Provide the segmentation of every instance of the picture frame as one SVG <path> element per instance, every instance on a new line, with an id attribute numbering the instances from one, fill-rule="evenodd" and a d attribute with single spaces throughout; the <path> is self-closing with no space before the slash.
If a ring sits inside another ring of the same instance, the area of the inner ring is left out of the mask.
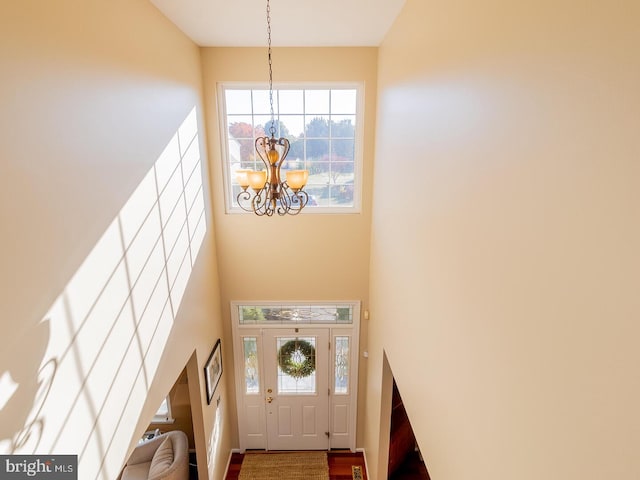
<path id="1" fill-rule="evenodd" d="M 221 349 L 221 339 L 218 339 L 214 346 L 212 351 L 205 364 L 204 371 L 206 390 L 206 394 L 207 404 L 210 405 L 223 371 Z"/>

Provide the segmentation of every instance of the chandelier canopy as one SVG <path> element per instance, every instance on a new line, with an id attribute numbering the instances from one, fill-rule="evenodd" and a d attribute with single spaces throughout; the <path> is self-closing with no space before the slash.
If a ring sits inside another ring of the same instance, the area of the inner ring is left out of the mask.
<path id="1" fill-rule="evenodd" d="M 273 87 L 271 31 L 270 0 L 267 0 L 266 16 L 267 20 L 269 77 L 269 94 L 271 122 L 269 130 L 270 136 L 258 137 L 255 142 L 255 149 L 258 156 L 263 162 L 264 169 L 256 170 L 237 170 L 236 179 L 242 190 L 237 197 L 237 202 L 242 209 L 254 213 L 259 216 L 272 216 L 275 212 L 282 216 L 287 214 L 296 215 L 306 206 L 309 198 L 307 193 L 303 189 L 308 179 L 309 170 L 285 170 L 285 179 L 282 178 L 282 168 L 290 148 L 290 141 L 283 137 L 275 138 L 276 128 L 273 101 Z"/>

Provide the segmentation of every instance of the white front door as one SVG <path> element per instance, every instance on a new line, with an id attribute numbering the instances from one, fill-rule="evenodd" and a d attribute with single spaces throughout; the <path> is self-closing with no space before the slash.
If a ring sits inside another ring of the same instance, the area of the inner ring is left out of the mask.
<path id="1" fill-rule="evenodd" d="M 298 329 L 263 329 L 264 367 L 264 394 L 267 435 L 267 446 L 269 450 L 324 450 L 329 448 L 329 329 L 310 328 Z"/>

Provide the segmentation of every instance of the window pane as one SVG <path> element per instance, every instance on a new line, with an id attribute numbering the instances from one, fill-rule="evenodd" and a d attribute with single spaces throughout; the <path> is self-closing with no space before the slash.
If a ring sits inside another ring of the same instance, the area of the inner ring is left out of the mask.
<path id="1" fill-rule="evenodd" d="M 307 138 L 329 138 L 329 116 L 325 116 L 317 115 L 312 117 L 307 114 L 307 120 L 305 132 Z"/>
<path id="2" fill-rule="evenodd" d="M 269 90 L 254 90 L 252 95 L 253 99 L 253 113 L 256 114 L 270 114 L 270 109 Z M 275 102 L 275 98 L 276 92 L 274 92 L 274 110 L 277 114 L 277 110 Z M 244 113 L 251 113 L 252 111 L 248 109 L 248 111 Z"/>
<path id="3" fill-rule="evenodd" d="M 227 125 L 228 123 L 228 128 L 229 136 L 236 139 L 243 138 L 253 139 L 253 134 L 252 117 L 245 115 L 239 116 L 233 115 L 235 116 L 229 115 Z"/>
<path id="4" fill-rule="evenodd" d="M 300 137 L 304 134 L 304 115 L 280 115 L 281 134 L 279 135 L 286 137 L 291 142 Z"/>
<path id="5" fill-rule="evenodd" d="M 354 154 L 355 141 L 352 139 L 336 139 L 332 141 L 331 148 L 331 158 L 332 162 L 343 162 L 347 161 L 353 164 Z M 353 168 L 351 170 L 353 173 Z"/>
<path id="6" fill-rule="evenodd" d="M 169 416 L 169 408 L 167 398 L 164 398 L 162 402 L 155 415 L 155 416 L 160 417 L 164 417 L 168 418 Z"/>
<path id="7" fill-rule="evenodd" d="M 316 337 L 298 337 L 294 338 L 278 337 L 276 343 L 277 348 L 278 376 L 278 394 L 311 394 L 316 393 Z"/>
<path id="8" fill-rule="evenodd" d="M 335 338 L 335 375 L 334 394 L 348 394 L 349 392 L 348 385 L 349 387 L 349 342 L 350 338 L 347 336 L 339 336 Z"/>
<path id="9" fill-rule="evenodd" d="M 332 185 L 341 186 L 349 186 L 353 187 L 353 176 L 354 178 L 353 169 L 354 166 L 352 162 L 335 162 L 331 164 L 331 175 Z"/>
<path id="10" fill-rule="evenodd" d="M 245 373 L 245 394 L 257 394 L 260 392 L 259 381 L 259 369 L 257 353 L 257 337 L 243 337 Z"/>
<path id="11" fill-rule="evenodd" d="M 355 138 L 355 122 L 356 124 L 355 116 L 351 115 L 331 115 L 331 136 L 335 138 L 337 137 L 346 138 Z"/>
<path id="12" fill-rule="evenodd" d="M 308 206 L 317 206 L 324 207 L 329 206 L 328 186 L 324 185 L 315 185 L 308 183 L 305 189 L 309 196 Z M 311 179 L 311 175 L 309 178 Z"/>
<path id="13" fill-rule="evenodd" d="M 172 423 L 173 421 L 171 406 L 170 400 L 168 395 L 163 401 L 154 416 L 152 422 L 155 423 Z"/>
<path id="14" fill-rule="evenodd" d="M 228 145 L 229 161 L 233 168 L 237 166 L 240 168 L 252 168 L 251 165 L 255 159 L 256 156 L 254 152 L 254 143 L 253 139 L 244 139 L 236 140 L 231 138 Z M 235 182 L 235 174 L 232 178 L 232 183 Z"/>
<path id="15" fill-rule="evenodd" d="M 305 169 L 306 166 L 304 160 L 299 156 L 293 153 L 295 146 L 297 151 L 297 143 L 291 144 L 291 149 L 283 168 L 282 173 L 283 171 L 286 179 L 286 170 L 296 170 Z"/>
<path id="16" fill-rule="evenodd" d="M 346 184 L 344 185 L 334 185 L 330 186 L 330 204 L 337 207 L 344 206 L 349 206 L 353 204 L 353 195 L 354 197 L 353 185 Z"/>
<path id="17" fill-rule="evenodd" d="M 282 114 L 298 114 L 304 111 L 303 100 L 303 90 L 279 90 L 279 112 Z"/>
<path id="18" fill-rule="evenodd" d="M 330 172 L 330 162 L 312 162 L 308 164 L 309 171 L 309 175 L 308 184 L 312 185 L 313 184 L 327 185 L 329 180 Z"/>
<path id="19" fill-rule="evenodd" d="M 306 155 L 307 161 L 324 160 L 328 160 L 329 148 L 329 141 L 327 140 L 312 139 L 306 141 Z"/>
<path id="20" fill-rule="evenodd" d="M 225 90 L 226 108 L 227 114 L 251 114 L 251 90 Z"/>
<path id="21" fill-rule="evenodd" d="M 356 89 L 349 89 L 347 90 L 331 90 L 331 109 L 332 113 L 355 114 L 356 112 Z"/>
<path id="22" fill-rule="evenodd" d="M 267 135 L 270 135 L 269 131 L 272 124 L 272 120 L 270 115 L 254 115 L 254 128 L 255 136 L 258 137 Z M 278 120 L 279 119 L 275 118 L 274 126 L 276 130 L 275 135 L 279 136 L 278 124 Z"/>
<path id="23" fill-rule="evenodd" d="M 330 92 L 329 90 L 305 90 L 305 110 L 307 114 L 329 114 L 330 110 L 329 106 Z"/>

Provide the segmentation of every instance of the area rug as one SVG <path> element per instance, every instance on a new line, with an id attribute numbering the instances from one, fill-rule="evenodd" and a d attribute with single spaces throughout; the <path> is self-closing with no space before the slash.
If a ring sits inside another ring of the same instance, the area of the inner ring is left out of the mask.
<path id="1" fill-rule="evenodd" d="M 240 469 L 239 480 L 329 480 L 329 470 L 326 452 L 289 452 L 285 453 L 249 453 L 245 455 Z"/>

